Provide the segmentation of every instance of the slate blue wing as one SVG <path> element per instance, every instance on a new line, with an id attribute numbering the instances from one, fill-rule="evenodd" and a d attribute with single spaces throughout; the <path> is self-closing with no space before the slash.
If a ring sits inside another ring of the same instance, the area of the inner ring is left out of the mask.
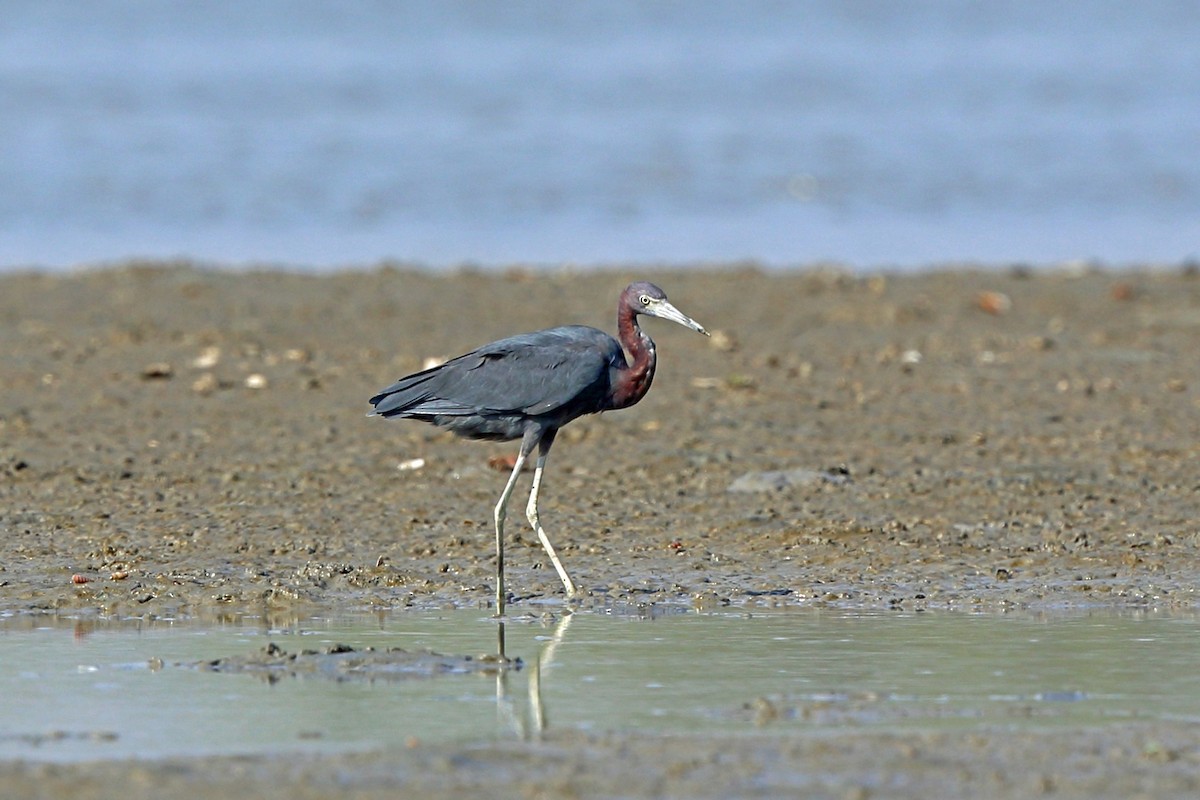
<path id="1" fill-rule="evenodd" d="M 534 418 L 556 427 L 582 414 L 604 410 L 610 390 L 610 369 L 624 358 L 619 345 L 607 333 L 585 326 L 567 326 L 501 339 L 432 369 L 404 377 L 371 399 L 376 415 L 418 418 L 455 429 L 464 434 L 507 438 L 518 435 L 524 420 Z M 480 418 L 480 424 L 469 423 L 466 418 Z"/>

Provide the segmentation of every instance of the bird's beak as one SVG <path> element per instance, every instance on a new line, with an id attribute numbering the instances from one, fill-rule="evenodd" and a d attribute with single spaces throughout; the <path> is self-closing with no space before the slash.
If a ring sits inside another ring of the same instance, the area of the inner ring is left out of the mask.
<path id="1" fill-rule="evenodd" d="M 695 321 L 681 312 L 665 299 L 653 303 L 644 309 L 644 313 L 675 322 L 707 336 L 709 335 L 705 328 Z"/>

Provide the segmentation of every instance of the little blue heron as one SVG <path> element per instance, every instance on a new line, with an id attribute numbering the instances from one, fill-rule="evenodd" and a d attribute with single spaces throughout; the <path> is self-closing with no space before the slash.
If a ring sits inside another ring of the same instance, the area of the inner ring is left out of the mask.
<path id="1" fill-rule="evenodd" d="M 577 592 L 539 521 L 537 499 L 547 455 L 560 428 L 582 415 L 629 407 L 638 402 L 649 390 L 656 367 L 655 344 L 637 323 L 639 313 L 670 320 L 708 336 L 704 328 L 674 307 L 660 288 L 648 282 L 634 282 L 623 291 L 618 302 L 618 341 L 599 329 L 578 325 L 557 327 L 498 340 L 432 368 L 403 377 L 371 398 L 374 416 L 408 418 L 430 423 L 468 438 L 502 441 L 522 439 L 515 464 L 494 511 L 497 559 L 496 602 L 500 617 L 505 609 L 503 531 L 507 505 L 524 463 L 536 445 L 538 453 L 526 515 L 561 579 L 569 598 Z M 628 362 L 623 347 L 633 359 Z"/>

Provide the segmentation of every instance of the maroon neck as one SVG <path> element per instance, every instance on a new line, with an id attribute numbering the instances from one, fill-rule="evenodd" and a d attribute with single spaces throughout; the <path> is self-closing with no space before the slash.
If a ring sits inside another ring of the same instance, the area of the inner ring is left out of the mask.
<path id="1" fill-rule="evenodd" d="M 628 366 L 618 372 L 612 394 L 612 404 L 615 409 L 624 408 L 634 405 L 647 393 L 653 380 L 656 363 L 656 356 L 654 343 L 640 328 L 637 321 L 637 315 L 628 304 L 622 303 L 618 315 L 618 338 L 632 359 Z"/>

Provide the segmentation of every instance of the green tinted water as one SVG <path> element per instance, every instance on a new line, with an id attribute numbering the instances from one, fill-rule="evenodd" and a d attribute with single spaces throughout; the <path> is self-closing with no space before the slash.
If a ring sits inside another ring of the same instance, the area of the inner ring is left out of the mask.
<path id="1" fill-rule="evenodd" d="M 825 612 L 681 614 L 643 620 L 581 613 L 555 622 L 512 621 L 505 627 L 507 656 L 522 659 L 523 667 L 505 674 L 348 681 L 288 678 L 272 683 L 250 675 L 216 673 L 174 665 L 257 651 L 272 641 L 290 652 L 335 644 L 432 650 L 450 655 L 495 652 L 498 626 L 481 611 L 437 614 L 398 614 L 342 620 L 310 619 L 275 628 L 254 617 L 218 625 L 163 621 L 107 623 L 23 617 L 0 621 L 0 757 L 65 760 L 307 750 L 333 751 L 401 745 L 411 741 L 466 741 L 537 736 L 544 729 L 689 733 L 752 731 L 795 735 L 847 728 L 1103 725 L 1138 719 L 1200 719 L 1200 619 L 1187 617 L 1093 615 L 1044 618 L 939 614 L 862 614 Z"/>

